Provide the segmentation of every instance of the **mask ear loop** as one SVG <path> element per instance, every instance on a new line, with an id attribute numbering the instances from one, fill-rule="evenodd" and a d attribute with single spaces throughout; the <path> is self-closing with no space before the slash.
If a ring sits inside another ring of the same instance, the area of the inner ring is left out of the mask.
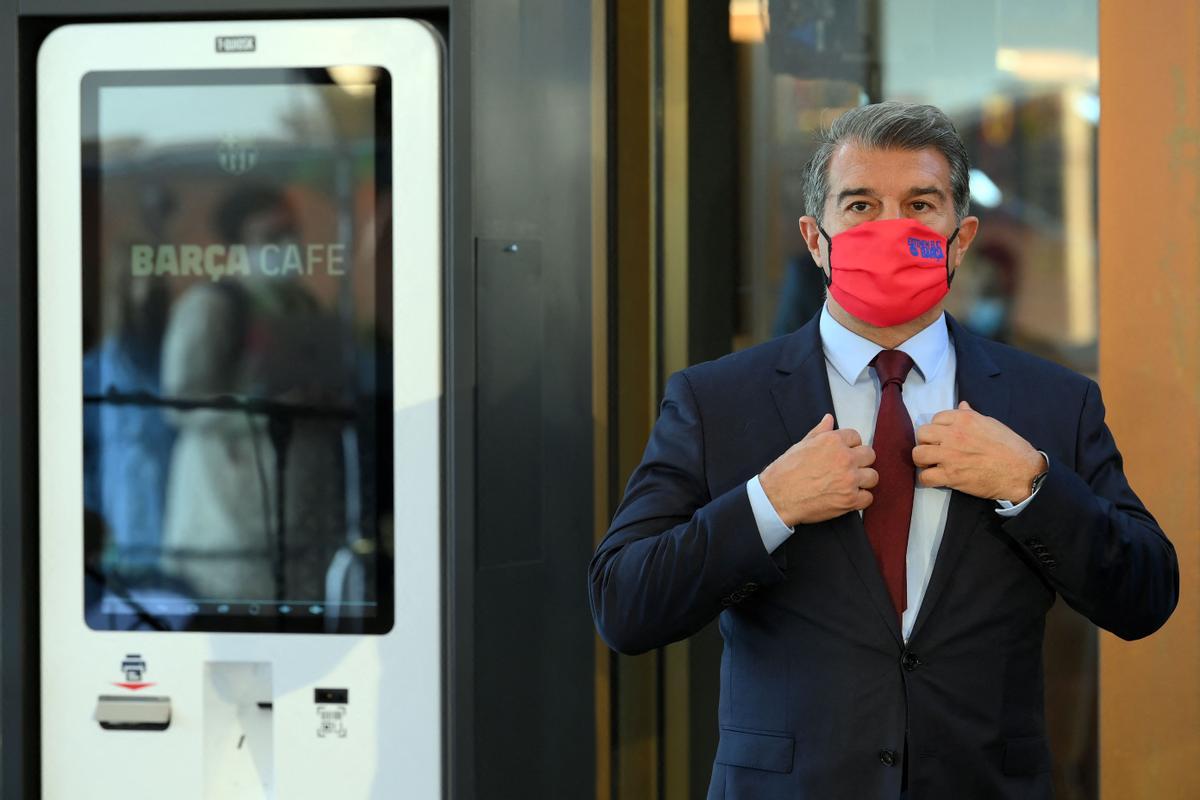
<path id="1" fill-rule="evenodd" d="M 829 273 L 827 275 L 822 269 L 822 274 L 824 279 L 826 289 L 830 288 L 832 284 L 832 250 L 833 246 L 831 238 L 821 225 L 818 224 L 818 231 L 827 239 L 828 247 Z"/>
<path id="2" fill-rule="evenodd" d="M 952 234 L 947 241 L 946 250 L 946 261 L 947 285 L 948 289 L 952 284 L 954 276 L 950 269 L 950 255 L 951 251 L 950 246 L 958 235 L 960 228 L 956 227 L 955 231 Z"/>

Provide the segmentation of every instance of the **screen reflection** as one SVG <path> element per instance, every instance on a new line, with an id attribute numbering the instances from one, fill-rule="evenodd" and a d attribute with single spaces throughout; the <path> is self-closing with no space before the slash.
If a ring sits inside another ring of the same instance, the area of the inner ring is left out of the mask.
<path id="1" fill-rule="evenodd" d="M 88 74 L 83 86 L 84 309 L 85 618 L 92 628 L 384 632 L 391 625 L 390 494 L 377 489 L 391 485 L 390 357 L 390 115 L 387 74 L 373 67 L 324 70 L 244 70 Z"/>

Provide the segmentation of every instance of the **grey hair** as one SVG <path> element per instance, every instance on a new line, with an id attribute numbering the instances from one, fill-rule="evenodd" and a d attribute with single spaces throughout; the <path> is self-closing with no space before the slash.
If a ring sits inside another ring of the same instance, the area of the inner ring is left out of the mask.
<path id="1" fill-rule="evenodd" d="M 942 153 L 949 163 L 952 197 L 956 215 L 960 220 L 969 213 L 969 161 L 966 149 L 951 120 L 939 109 L 933 106 L 890 102 L 883 102 L 850 109 L 836 119 L 828 130 L 822 131 L 818 138 L 818 147 L 804 171 L 804 195 L 805 213 L 821 222 L 829 191 L 829 164 L 836 148 L 847 141 L 853 141 L 867 148 L 915 150 L 931 147 Z"/>

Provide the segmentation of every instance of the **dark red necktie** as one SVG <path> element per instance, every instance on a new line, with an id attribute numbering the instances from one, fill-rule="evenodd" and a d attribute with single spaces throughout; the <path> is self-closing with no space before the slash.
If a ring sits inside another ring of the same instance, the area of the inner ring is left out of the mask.
<path id="1" fill-rule="evenodd" d="M 883 350 L 871 361 L 881 383 L 881 399 L 872 446 L 876 456 L 873 466 L 878 472 L 879 482 L 873 493 L 873 503 L 864 511 L 863 520 L 870 544 L 881 570 L 889 594 L 898 613 L 902 615 L 907 605 L 906 576 L 906 555 L 915 486 L 915 467 L 911 454 L 915 443 L 912 422 L 902 400 L 902 385 L 915 362 L 900 350 Z"/>

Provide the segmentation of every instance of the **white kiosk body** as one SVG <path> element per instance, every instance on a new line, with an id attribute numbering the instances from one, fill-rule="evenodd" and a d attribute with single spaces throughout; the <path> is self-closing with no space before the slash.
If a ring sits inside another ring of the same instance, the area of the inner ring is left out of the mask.
<path id="1" fill-rule="evenodd" d="M 52 32 L 38 58 L 38 267 L 42 787 L 52 800 L 239 800 L 243 798 L 437 798 L 442 796 L 442 420 L 442 46 L 436 32 L 414 20 L 364 19 L 72 25 Z"/>

